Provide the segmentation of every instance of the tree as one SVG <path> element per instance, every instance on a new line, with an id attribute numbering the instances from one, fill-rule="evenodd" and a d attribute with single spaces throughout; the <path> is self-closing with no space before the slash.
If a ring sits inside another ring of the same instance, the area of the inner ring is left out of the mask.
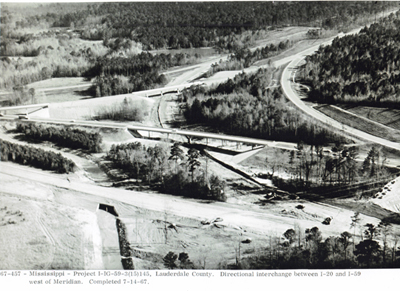
<path id="1" fill-rule="evenodd" d="M 357 244 L 354 253 L 357 257 L 357 261 L 361 264 L 365 264 L 369 268 L 373 262 L 377 262 L 378 261 L 381 250 L 381 248 L 378 242 L 370 239 L 369 239 L 361 241 L 358 245 Z"/>
<path id="2" fill-rule="evenodd" d="M 189 168 L 189 172 L 191 172 L 192 182 L 194 182 L 194 172 L 201 164 L 199 160 L 200 152 L 197 150 L 193 148 L 190 148 L 187 155 L 188 159 Z"/>
<path id="3" fill-rule="evenodd" d="M 218 201 L 225 202 L 227 199 L 225 192 L 225 181 L 222 180 L 215 175 L 212 175 L 210 179 L 209 186 L 209 190 L 211 198 L 212 199 Z"/>
<path id="4" fill-rule="evenodd" d="M 176 142 L 176 144 L 175 142 L 171 148 L 171 150 L 169 160 L 173 160 L 175 163 L 175 171 L 177 174 L 177 164 L 178 160 L 182 160 L 183 158 L 183 151 L 180 147 L 180 144 Z"/>
<path id="5" fill-rule="evenodd" d="M 347 259 L 347 249 L 350 243 L 350 240 L 352 236 L 349 232 L 346 231 L 340 234 L 339 241 L 343 248 L 344 258 L 345 262 Z"/>
<path id="6" fill-rule="evenodd" d="M 320 243 L 322 239 L 322 236 L 321 231 L 317 228 L 319 227 L 313 227 L 313 228 L 305 230 L 306 238 L 305 236 L 306 241 L 308 244 L 308 249 L 310 253 L 310 262 L 313 263 L 313 261 L 319 259 L 315 256 L 319 253 Z"/>
<path id="7" fill-rule="evenodd" d="M 293 243 L 295 242 L 296 238 L 296 233 L 294 229 L 289 229 L 282 235 L 288 240 L 289 246 Z"/>
<path id="8" fill-rule="evenodd" d="M 177 267 L 175 263 L 178 257 L 174 252 L 170 251 L 163 259 L 164 265 L 169 269 L 173 269 Z"/>
<path id="9" fill-rule="evenodd" d="M 392 231 L 392 227 L 390 223 L 383 221 L 381 221 L 378 226 L 379 232 L 380 233 L 383 240 L 383 248 L 382 252 L 383 264 L 384 268 L 386 265 L 386 259 L 388 247 L 388 236 Z"/>
<path id="10" fill-rule="evenodd" d="M 190 261 L 189 256 L 187 253 L 183 252 L 182 251 L 179 255 L 178 259 L 180 262 L 180 268 L 183 269 L 192 269 L 194 268 L 194 264 Z"/>
<path id="11" fill-rule="evenodd" d="M 34 103 L 35 91 L 35 89 L 34 88 L 30 88 L 28 91 L 30 96 L 31 96 L 31 102 Z"/>
<path id="12" fill-rule="evenodd" d="M 43 80 L 51 78 L 52 73 L 47 67 L 43 67 L 41 71 L 41 76 Z"/>
<path id="13" fill-rule="evenodd" d="M 368 223 L 364 226 L 368 228 L 364 231 L 364 235 L 365 234 L 367 240 L 372 240 L 378 235 L 380 231 L 374 224 Z"/>
<path id="14" fill-rule="evenodd" d="M 351 216 L 351 219 L 352 221 L 350 225 L 350 230 L 351 228 L 355 229 L 353 231 L 353 253 L 355 249 L 355 236 L 356 228 L 358 224 L 361 219 L 359 216 L 360 216 L 360 214 L 359 212 L 355 212 L 353 216 Z"/>
<path id="15" fill-rule="evenodd" d="M 335 265 L 336 259 L 337 256 L 340 251 L 340 241 L 339 237 L 329 236 L 325 241 L 325 247 L 328 253 L 332 255 L 333 265 Z"/>

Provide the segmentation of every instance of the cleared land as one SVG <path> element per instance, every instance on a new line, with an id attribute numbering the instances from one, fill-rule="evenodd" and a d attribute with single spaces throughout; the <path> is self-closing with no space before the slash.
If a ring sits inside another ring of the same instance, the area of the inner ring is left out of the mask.
<path id="1" fill-rule="evenodd" d="M 123 94 L 114 96 L 97 98 L 93 98 L 84 100 L 67 102 L 55 103 L 50 104 L 49 107 L 50 118 L 63 119 L 91 119 L 95 117 L 108 108 L 112 108 L 114 106 L 122 106 L 125 99 L 129 102 L 136 105 L 138 108 L 144 112 L 149 112 L 153 104 L 154 100 L 149 98 L 143 97 L 134 96 L 130 94 Z"/>
<path id="2" fill-rule="evenodd" d="M 55 251 L 59 251 L 58 241 L 62 242 L 63 254 L 76 250 L 75 259 L 87 253 L 88 258 L 100 258 L 90 246 L 85 250 L 75 247 L 68 237 L 73 228 L 65 217 L 67 215 L 81 225 L 95 220 L 95 215 L 98 203 L 105 203 L 114 205 L 122 220 L 126 224 L 130 241 L 134 251 L 134 264 L 139 268 L 153 268 L 162 267 L 162 259 L 168 251 L 187 252 L 192 262 L 199 266 L 204 266 L 208 269 L 215 269 L 234 262 L 239 241 L 243 238 L 251 237 L 253 241 L 249 246 L 242 246 L 243 256 L 262 250 L 268 245 L 269 236 L 280 236 L 287 229 L 297 225 L 302 229 L 317 226 L 322 232 L 324 236 L 337 235 L 349 228 L 353 211 L 305 201 L 291 201 L 261 206 L 255 204 L 245 205 L 217 203 L 206 204 L 190 199 L 166 197 L 160 210 L 149 210 L 144 201 L 137 192 L 108 189 L 103 193 L 93 189 L 98 195 L 90 195 L 74 190 L 72 186 L 75 182 L 58 182 L 58 176 L 50 173 L 44 175 L 55 176 L 50 180 L 63 188 L 38 181 L 37 174 L 43 175 L 41 171 L 29 169 L 24 172 L 24 184 L 20 178 L 15 177 L 12 168 L 17 168 L 20 175 L 25 167 L 12 165 L 11 169 L 7 164 L 7 174 L 2 173 L 0 178 L 7 180 L 11 188 L 6 191 L 17 199 L 27 199 L 26 183 L 30 183 L 36 190 L 39 184 L 50 196 L 53 192 L 54 199 L 31 193 L 39 207 L 45 208 L 47 232 L 53 233 L 54 244 L 49 237 L 47 252 L 52 251 L 51 245 L 57 245 Z M 55 268 L 96 268 L 93 260 L 88 259 L 89 265 L 70 260 L 74 257 L 70 256 L 67 262 L 60 262 L 57 257 L 52 260 Z M 7 244 L 1 244 L 2 253 L 8 251 L 10 244 L 19 244 L 22 224 L 13 224 L 7 227 L 14 228 L 16 236 L 7 236 Z M 104 265 L 105 269 L 115 266 L 117 250 L 108 248 L 102 259 L 110 265 Z M 369 223 L 377 224 L 379 220 L 372 217 L 361 215 L 360 226 Z M 99 241 L 99 231 L 95 237 L 93 230 L 97 228 L 93 225 L 84 229 L 86 234 Z M 223 221 L 206 225 L 200 224 L 201 220 L 217 218 L 222 217 Z M 29 240 L 44 239 L 45 234 L 39 231 L 30 235 Z M 152 203 L 163 196 L 155 194 L 143 194 L 149 197 L 147 201 Z M 90 212 L 91 220 L 87 217 L 75 215 L 77 211 Z M 327 217 L 334 217 L 331 225 L 326 226 L 321 223 Z M 40 227 L 40 221 L 32 220 L 31 228 Z M 44 258 L 43 266 L 49 263 L 50 254 Z M 139 199 L 142 206 L 138 208 L 133 201 Z M 58 210 L 54 211 L 47 210 L 46 204 Z M 24 265 L 27 269 L 39 267 L 35 265 Z M 305 208 L 300 210 L 295 207 L 301 203 Z M 78 186 L 83 191 L 87 192 L 90 188 Z M 10 262 L 4 263 L 11 268 Z M 28 208 L 20 210 L 30 212 Z M 75 239 L 85 240 L 81 236 Z M 37 258 L 28 253 L 28 257 Z M 9 203 L 7 209 L 13 206 Z M 13 265 L 18 269 L 20 265 Z M 78 208 L 75 212 L 72 208 Z M 37 253 L 42 254 L 40 249 Z M 13 260 L 14 256 L 8 258 Z M 108 258 L 104 259 L 105 254 Z"/>
<path id="3" fill-rule="evenodd" d="M 346 125 L 368 133 L 375 136 L 386 139 L 393 142 L 400 142 L 400 131 L 369 120 L 366 118 L 360 117 L 355 114 L 351 114 L 334 107 L 330 105 L 322 105 L 320 106 L 315 106 L 314 108 L 325 114 L 330 117 Z"/>
<path id="4" fill-rule="evenodd" d="M 382 124 L 388 127 L 390 127 L 396 130 L 400 130 L 400 109 L 384 108 L 372 107 L 364 106 L 360 106 L 346 105 L 340 104 L 336 106 L 355 114 L 360 116 Z"/>
<path id="5" fill-rule="evenodd" d="M 1 209 L 0 214 L 1 220 L 0 229 L 0 254 L 2 258 L 0 262 L 0 269 L 94 269 L 103 268 L 101 257 L 101 244 L 98 236 L 99 232 L 96 217 L 93 213 L 79 207 L 71 207 L 54 203 L 56 196 L 52 189 L 42 185 L 1 174 L 2 186 L 0 198 Z"/>

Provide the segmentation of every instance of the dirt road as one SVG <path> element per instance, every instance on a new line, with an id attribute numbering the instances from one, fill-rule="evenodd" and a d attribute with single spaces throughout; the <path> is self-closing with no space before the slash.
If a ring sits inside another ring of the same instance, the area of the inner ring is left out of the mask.
<path id="1" fill-rule="evenodd" d="M 197 200 L 178 197 L 164 194 L 146 193 L 113 188 L 108 188 L 82 182 L 77 179 L 70 179 L 70 183 L 66 178 L 66 176 L 62 176 L 5 162 L 0 163 L 0 180 L 3 175 L 18 177 L 33 181 L 37 183 L 51 185 L 91 196 L 94 200 L 103 201 L 111 201 L 117 205 L 123 203 L 149 210 L 164 212 L 183 217 L 201 220 L 209 220 L 219 217 L 223 218 L 223 224 L 244 229 L 268 234 L 273 233 L 281 233 L 297 224 L 303 229 L 318 226 L 324 235 L 337 235 L 347 229 L 346 225 L 350 225 L 353 212 L 326 205 L 307 202 L 304 202 L 308 211 L 313 211 L 313 215 L 299 216 L 292 213 L 288 215 L 283 212 L 281 214 L 246 205 L 237 205 L 217 202 L 210 204 L 205 204 Z M 332 224 L 328 226 L 321 224 L 321 218 L 329 216 L 335 217 Z M 378 223 L 379 221 L 373 217 L 362 216 L 363 222 Z M 280 207 L 284 207 L 293 208 L 298 202 L 291 202 Z"/>

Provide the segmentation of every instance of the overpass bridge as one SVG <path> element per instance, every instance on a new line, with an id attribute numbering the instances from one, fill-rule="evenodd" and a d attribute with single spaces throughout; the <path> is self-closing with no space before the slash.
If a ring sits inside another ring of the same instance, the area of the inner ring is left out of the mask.
<path id="1" fill-rule="evenodd" d="M 222 146 L 226 142 L 236 142 L 237 145 L 244 144 L 257 146 L 274 146 L 277 142 L 260 139 L 245 137 L 221 134 L 180 129 L 164 128 L 140 125 L 130 125 L 113 122 L 107 122 L 75 120 L 55 119 L 43 118 L 29 117 L 20 121 L 22 122 L 30 122 L 50 124 L 91 127 L 99 128 L 120 129 L 138 132 L 147 133 L 150 138 L 152 133 L 164 134 L 168 138 L 174 135 L 179 135 L 187 138 L 189 143 L 194 139 L 205 139 L 206 145 L 211 140 L 217 140 L 222 142 Z M 0 116 L 0 120 L 14 120 L 19 118 L 14 115 Z M 141 134 L 142 138 L 146 135 Z"/>

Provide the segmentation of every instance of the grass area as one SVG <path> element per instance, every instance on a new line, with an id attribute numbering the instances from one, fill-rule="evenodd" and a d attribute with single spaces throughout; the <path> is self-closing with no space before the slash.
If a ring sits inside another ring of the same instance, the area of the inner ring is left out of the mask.
<path id="1" fill-rule="evenodd" d="M 36 82 L 27 85 L 28 88 L 33 88 L 36 90 L 41 90 L 51 88 L 63 87 L 76 86 L 87 85 L 91 85 L 91 81 L 86 81 L 85 78 L 81 77 L 72 77 L 70 78 L 53 78 Z"/>
<path id="2" fill-rule="evenodd" d="M 319 39 L 308 39 L 304 37 L 302 40 L 295 40 L 298 41 L 294 43 L 293 47 L 290 48 L 277 55 L 270 58 L 261 60 L 254 63 L 253 66 L 262 66 L 267 65 L 270 60 L 273 62 L 278 61 L 285 58 L 290 57 L 311 47 L 322 43 L 327 40 L 325 39 L 327 38 Z"/>
<path id="3" fill-rule="evenodd" d="M 28 270 L 31 269 L 85 269 L 84 247 L 83 245 L 84 239 L 83 226 L 89 223 L 88 216 L 84 215 L 85 218 L 80 217 L 85 211 L 76 208 L 62 207 L 47 201 L 37 201 L 29 199 L 0 196 L 0 203 L 2 206 L 0 212 L 1 221 L 0 226 L 0 254 L 2 258 L 0 261 L 0 269 Z M 94 215 L 92 219 L 94 222 Z"/>
<path id="4" fill-rule="evenodd" d="M 400 142 L 400 131 L 384 126 L 368 120 L 342 111 L 329 105 L 316 106 L 315 109 L 316 109 L 330 117 L 346 125 L 368 133 L 375 136 L 389 140 L 393 142 Z"/>
<path id="5" fill-rule="evenodd" d="M 51 118 L 78 119 L 91 119 L 95 116 L 105 108 L 112 108 L 119 105 L 123 103 L 125 99 L 130 103 L 135 104 L 131 106 L 136 106 L 142 110 L 145 117 L 149 115 L 154 102 L 153 98 L 149 98 L 132 96 L 132 94 L 124 94 L 110 97 L 92 98 L 88 99 L 69 102 L 54 103 L 49 105 L 49 113 Z"/>
<path id="6" fill-rule="evenodd" d="M 165 54 L 169 54 L 173 55 L 181 53 L 187 54 L 193 56 L 196 54 L 201 56 L 202 57 L 209 57 L 218 55 L 218 53 L 216 49 L 211 47 L 205 47 L 203 48 L 197 48 L 177 49 L 166 49 L 154 50 L 148 51 L 152 54 L 161 54 L 161 53 Z"/>
<path id="7" fill-rule="evenodd" d="M 82 88 L 69 88 L 58 90 L 53 90 L 45 92 L 38 92 L 37 96 L 35 98 L 35 103 L 56 103 L 61 102 L 76 101 L 93 97 L 88 92 L 86 87 Z"/>
<path id="8" fill-rule="evenodd" d="M 400 109 L 385 108 L 373 107 L 363 106 L 345 105 L 341 104 L 337 106 L 348 111 L 366 118 L 397 130 L 400 130 Z"/>
<path id="9" fill-rule="evenodd" d="M 286 41 L 288 39 L 292 41 L 295 41 L 303 39 L 306 37 L 306 34 L 311 27 L 287 27 L 283 28 L 279 28 L 274 30 L 271 30 L 264 32 L 265 36 L 265 38 L 256 40 L 255 42 L 257 47 L 261 48 L 272 43 L 277 44 L 282 41 Z"/>
<path id="10" fill-rule="evenodd" d="M 114 104 L 111 106 L 105 106 L 100 108 L 96 111 L 96 115 L 92 119 L 99 120 L 104 120 L 127 121 L 135 121 L 139 122 L 144 120 L 144 108 L 148 105 L 143 102 L 140 104 L 129 102 L 123 102 L 120 104 Z"/>
<path id="11" fill-rule="evenodd" d="M 274 148 L 270 147 L 265 147 L 265 148 L 253 155 L 241 162 L 240 165 L 256 170 L 257 169 L 260 171 L 266 171 L 271 173 L 275 171 L 280 173 L 282 172 L 290 172 L 290 171 L 294 172 L 296 166 L 289 164 L 289 159 L 290 151 L 283 149 Z"/>

